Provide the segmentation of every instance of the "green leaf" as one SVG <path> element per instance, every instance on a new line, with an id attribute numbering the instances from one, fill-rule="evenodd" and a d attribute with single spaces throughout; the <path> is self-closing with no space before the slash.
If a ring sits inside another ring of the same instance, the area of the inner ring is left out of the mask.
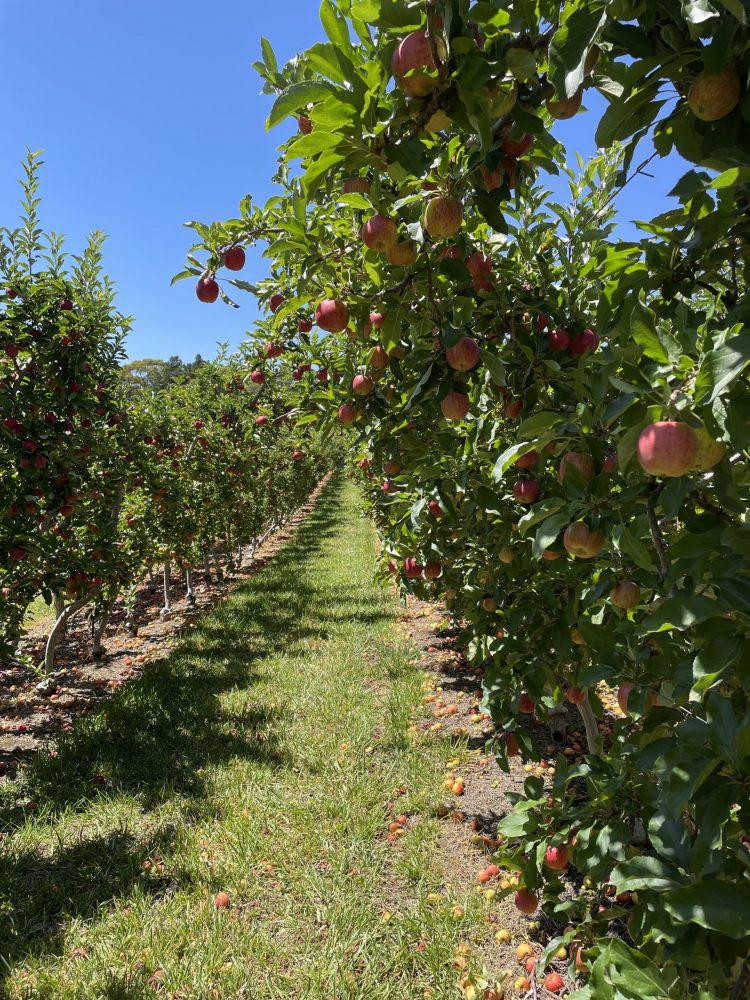
<path id="1" fill-rule="evenodd" d="M 739 882 L 723 882 L 712 880 L 695 883 L 686 887 L 666 892 L 661 897 L 662 904 L 673 918 L 680 923 L 693 923 L 736 940 L 745 939 L 750 925 L 750 884 Z"/>
<path id="2" fill-rule="evenodd" d="M 623 892 L 646 888 L 650 888 L 659 891 L 678 887 L 685 882 L 677 870 L 672 866 L 655 857 L 645 856 L 638 856 L 615 866 L 609 879 L 616 887 L 618 892 Z"/>
<path id="3" fill-rule="evenodd" d="M 535 558 L 541 558 L 543 552 L 555 541 L 561 530 L 569 521 L 569 516 L 566 510 L 564 512 L 553 515 L 544 520 L 537 532 L 532 545 L 532 552 Z"/>
<path id="4" fill-rule="evenodd" d="M 710 352 L 703 357 L 696 382 L 694 395 L 696 402 L 711 403 L 721 394 L 724 388 L 734 381 L 750 360 L 750 330 L 746 330 L 731 338 L 718 348 Z"/>
<path id="5" fill-rule="evenodd" d="M 652 99 L 657 91 L 660 82 L 658 78 L 649 83 L 643 90 L 637 91 L 625 100 L 620 99 L 612 102 L 600 120 L 596 133 L 596 143 L 600 146 L 606 148 L 616 141 L 623 141 L 653 121 L 665 101 Z"/>
<path id="6" fill-rule="evenodd" d="M 278 64 L 270 41 L 266 37 L 261 37 L 261 50 L 266 68 L 273 73 L 278 72 Z"/>
<path id="7" fill-rule="evenodd" d="M 492 382 L 497 385 L 503 385 L 505 382 L 505 365 L 496 354 L 486 349 L 481 349 L 480 356 L 482 361 L 489 372 Z"/>
<path id="8" fill-rule="evenodd" d="M 493 481 L 497 482 L 502 478 L 504 474 L 517 459 L 530 451 L 534 450 L 534 442 L 523 441 L 513 444 L 502 453 L 496 461 L 493 470 L 492 475 Z"/>
<path id="9" fill-rule="evenodd" d="M 675 629 L 683 631 L 719 614 L 726 609 L 725 605 L 700 595 L 689 595 L 670 598 L 664 601 L 657 610 L 643 620 L 642 625 L 644 633 L 652 633 Z"/>
<path id="10" fill-rule="evenodd" d="M 553 85 L 558 99 L 572 97 L 584 83 L 584 64 L 589 51 L 607 20 L 606 3 L 600 2 L 583 5 L 575 9 L 554 34 L 549 47 L 550 81 Z"/>
<path id="11" fill-rule="evenodd" d="M 617 525 L 612 532 L 612 540 L 618 551 L 627 556 L 639 567 L 648 571 L 654 570 L 655 566 L 653 557 L 647 546 L 624 525 Z"/>
<path id="12" fill-rule="evenodd" d="M 535 504 L 528 512 L 519 519 L 518 528 L 521 534 L 525 534 L 528 529 L 551 515 L 567 504 L 563 498 L 553 497 Z"/>
<path id="13" fill-rule="evenodd" d="M 351 49 L 351 42 L 347 25 L 345 19 L 330 0 L 322 0 L 319 14 L 324 29 L 331 42 L 335 45 L 345 50 Z"/>
<path id="14" fill-rule="evenodd" d="M 333 88 L 330 84 L 322 81 L 305 81 L 293 84 L 285 90 L 276 98 L 266 123 L 266 130 L 270 130 L 290 115 L 302 113 L 306 105 L 323 99 L 331 95 Z"/>
<path id="15" fill-rule="evenodd" d="M 633 308 L 630 319 L 630 328 L 633 339 L 642 349 L 645 355 L 663 364 L 677 360 L 681 354 L 678 342 L 664 331 L 657 328 L 656 317 L 652 311 L 637 300 Z"/>
<path id="16" fill-rule="evenodd" d="M 550 431 L 558 424 L 564 422 L 566 418 L 562 414 L 551 411 L 544 411 L 535 414 L 523 421 L 519 427 L 518 436 L 524 438 L 528 438 L 537 437 L 542 431 Z"/>

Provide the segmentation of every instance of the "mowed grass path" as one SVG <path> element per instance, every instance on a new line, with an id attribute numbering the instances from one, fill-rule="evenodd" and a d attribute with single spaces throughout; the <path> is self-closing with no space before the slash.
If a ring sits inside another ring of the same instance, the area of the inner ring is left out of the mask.
<path id="1" fill-rule="evenodd" d="M 413 650 L 396 629 L 398 599 L 371 582 L 376 541 L 370 524 L 360 517 L 355 489 L 334 480 L 284 552 L 202 620 L 171 655 L 118 694 L 99 714 L 80 721 L 52 758 L 36 762 L 22 792 L 38 804 L 31 816 L 3 802 L 0 860 L 0 997 L 69 1000 L 85 998 L 218 997 L 410 1000 L 429 987 L 437 1000 L 455 996 L 457 973 L 451 966 L 461 928 L 449 904 L 425 898 L 441 884 L 432 860 L 438 825 L 430 819 L 414 822 L 398 846 L 386 842 L 386 804 L 401 785 L 408 791 L 396 800 L 396 811 L 430 814 L 441 795 L 440 782 L 450 747 L 411 747 L 408 723 L 424 692 Z M 216 911 L 212 901 L 219 890 L 230 895 L 231 908 Z"/>

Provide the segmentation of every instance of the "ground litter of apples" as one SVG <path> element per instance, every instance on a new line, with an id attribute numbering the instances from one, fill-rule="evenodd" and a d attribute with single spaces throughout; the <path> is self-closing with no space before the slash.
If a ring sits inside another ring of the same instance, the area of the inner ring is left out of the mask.
<path id="1" fill-rule="evenodd" d="M 414 720 L 415 738 L 451 740 L 457 750 L 444 779 L 444 801 L 438 814 L 442 822 L 438 864 L 443 870 L 446 895 L 455 898 L 472 891 L 484 909 L 484 927 L 470 935 L 465 951 L 487 971 L 490 981 L 503 980 L 506 994 L 519 979 L 528 978 L 529 985 L 519 982 L 516 995 L 560 996 L 560 992 L 544 989 L 545 974 L 557 972 L 569 989 L 576 983 L 570 975 L 570 956 L 557 958 L 537 974 L 526 969 L 526 962 L 539 956 L 549 942 L 564 931 L 564 925 L 546 917 L 540 909 L 527 917 L 513 903 L 517 879 L 512 871 L 493 865 L 492 856 L 500 846 L 495 838 L 498 823 L 512 808 L 507 792 L 522 793 L 524 781 L 533 773 L 551 784 L 557 753 L 562 752 L 573 762 L 584 760 L 585 735 L 581 718 L 574 705 L 567 705 L 569 719 L 565 741 L 555 746 L 547 725 L 528 714 L 522 722 L 533 741 L 540 760 L 526 762 L 521 755 L 509 758 L 509 774 L 498 765 L 490 745 L 495 728 L 489 715 L 482 711 L 481 670 L 468 664 L 460 648 L 458 630 L 451 628 L 441 606 L 411 598 L 400 625 L 422 652 L 420 661 L 425 673 L 424 713 Z M 561 898 L 587 893 L 593 908 L 613 902 L 605 893 L 586 888 L 572 866 L 560 874 Z M 619 714 L 615 693 L 604 690 L 599 693 L 607 709 L 605 724 Z M 618 921 L 611 926 L 612 933 L 624 934 L 625 924 Z"/>

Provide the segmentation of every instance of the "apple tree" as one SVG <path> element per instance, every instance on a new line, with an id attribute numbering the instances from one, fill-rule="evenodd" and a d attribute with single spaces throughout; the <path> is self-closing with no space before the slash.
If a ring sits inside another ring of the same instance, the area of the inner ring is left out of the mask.
<path id="1" fill-rule="evenodd" d="M 486 701 L 498 726 L 498 756 L 538 753 L 526 719 L 546 719 L 564 700 L 578 706 L 587 728 L 588 754 L 572 767 L 560 754 L 553 786 L 531 777 L 502 828 L 505 862 L 522 872 L 517 904 L 526 913 L 541 904 L 586 950 L 570 967 L 581 997 L 741 997 L 748 990 L 750 713 L 747 636 L 750 608 L 746 516 L 748 504 L 747 315 L 749 123 L 747 16 L 743 4 L 546 3 L 362 0 L 324 0 L 320 9 L 325 38 L 280 68 L 267 39 L 257 68 L 273 101 L 268 126 L 296 116 L 298 131 L 282 147 L 277 194 L 263 207 L 246 198 L 233 221 L 195 226 L 198 242 L 181 277 L 193 276 L 202 302 L 254 291 L 271 314 L 256 336 L 282 341 L 307 389 L 305 422 L 347 426 L 383 543 L 383 573 L 395 573 L 406 591 L 445 597 L 485 675 Z M 635 156 L 647 134 L 658 158 L 674 151 L 690 164 L 674 191 L 675 207 L 642 224 L 640 240 L 622 241 L 610 215 L 618 190 L 645 167 Z M 606 100 L 595 134 L 603 152 L 571 180 L 571 205 L 560 205 L 546 193 L 542 176 L 565 169 L 554 123 L 584 111 L 589 91 Z M 235 252 L 258 244 L 269 261 L 269 279 L 251 287 L 231 276 Z M 559 872 L 572 863 L 594 893 L 560 902 Z M 618 690 L 622 716 L 608 728 L 600 698 L 605 685 Z"/>

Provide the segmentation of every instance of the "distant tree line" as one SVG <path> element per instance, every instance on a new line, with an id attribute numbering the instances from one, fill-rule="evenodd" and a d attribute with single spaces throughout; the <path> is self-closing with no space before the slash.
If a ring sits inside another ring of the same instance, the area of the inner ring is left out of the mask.
<path id="1" fill-rule="evenodd" d="M 199 353 L 192 362 L 184 362 L 179 356 L 172 356 L 166 360 L 150 358 L 132 361 L 123 365 L 121 369 L 121 380 L 128 394 L 146 389 L 155 392 L 165 389 L 174 384 L 189 381 L 200 367 L 206 363 Z"/>

